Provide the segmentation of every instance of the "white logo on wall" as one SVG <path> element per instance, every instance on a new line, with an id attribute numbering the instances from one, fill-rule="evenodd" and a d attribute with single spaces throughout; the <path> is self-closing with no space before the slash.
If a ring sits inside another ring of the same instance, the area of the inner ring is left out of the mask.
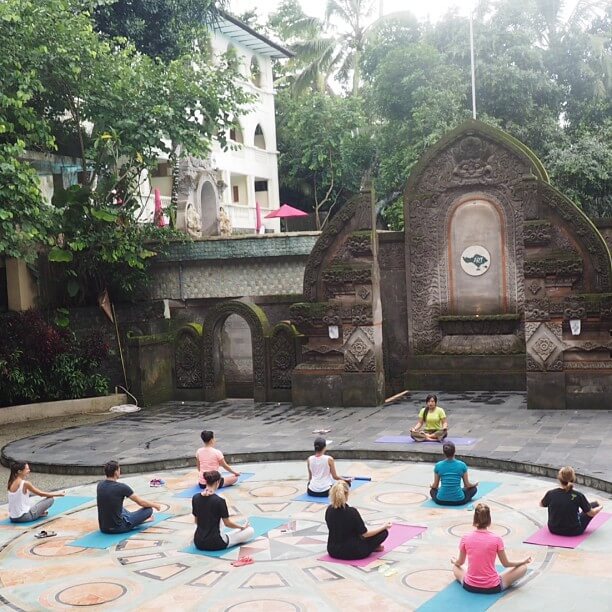
<path id="1" fill-rule="evenodd" d="M 485 273 L 489 269 L 491 261 L 491 256 L 487 249 L 479 245 L 473 245 L 466 248 L 461 255 L 461 259 L 460 261 L 462 269 L 470 276 L 479 276 Z"/>

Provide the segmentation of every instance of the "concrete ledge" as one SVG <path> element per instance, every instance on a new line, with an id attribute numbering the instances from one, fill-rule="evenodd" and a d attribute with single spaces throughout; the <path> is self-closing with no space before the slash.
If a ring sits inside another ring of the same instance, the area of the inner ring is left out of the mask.
<path id="1" fill-rule="evenodd" d="M 346 449 L 334 448 L 333 452 L 334 458 L 352 460 L 375 460 L 437 463 L 440 459 L 440 453 L 423 451 L 360 449 Z M 558 467 L 492 458 L 470 454 L 464 451 L 461 456 L 470 466 L 502 471 L 507 471 L 556 479 Z M 226 453 L 225 458 L 231 464 L 262 462 L 303 460 L 312 454 L 312 450 L 297 450 L 293 451 L 276 451 L 233 453 Z M 191 456 L 155 461 L 147 461 L 136 463 L 121 462 L 121 470 L 123 474 L 133 474 L 191 467 L 195 467 L 195 458 Z M 101 465 L 75 465 L 46 463 L 28 460 L 30 467 L 35 471 L 53 474 L 80 475 L 90 475 L 101 476 Z M 577 472 L 577 483 L 608 493 L 612 493 L 612 483 L 600 478 Z M 5 446 L 1 452 L 0 462 L 6 466 L 12 458 L 5 456 Z"/>
<path id="2" fill-rule="evenodd" d="M 78 399 L 20 405 L 0 408 L 0 425 L 71 415 L 75 414 L 98 413 L 106 412 L 113 406 L 127 403 L 127 396 L 123 394 L 112 394 L 112 395 Z"/>

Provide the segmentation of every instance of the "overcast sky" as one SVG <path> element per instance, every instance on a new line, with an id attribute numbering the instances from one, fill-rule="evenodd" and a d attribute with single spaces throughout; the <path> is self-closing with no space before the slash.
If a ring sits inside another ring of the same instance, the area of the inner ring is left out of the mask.
<path id="1" fill-rule="evenodd" d="M 421 20 L 429 18 L 433 21 L 437 20 L 452 8 L 456 7 L 459 13 L 467 15 L 472 7 L 476 4 L 476 0 L 382 0 L 383 11 L 384 15 L 399 10 L 408 10 Z M 256 7 L 259 14 L 265 16 L 274 11 L 281 0 L 230 0 L 230 10 L 235 14 L 239 14 Z M 299 0 L 304 10 L 308 14 L 321 17 L 324 15 L 326 0 Z M 565 0 L 565 13 L 569 15 L 579 0 Z M 377 17 L 381 0 L 374 0 L 375 12 Z"/>

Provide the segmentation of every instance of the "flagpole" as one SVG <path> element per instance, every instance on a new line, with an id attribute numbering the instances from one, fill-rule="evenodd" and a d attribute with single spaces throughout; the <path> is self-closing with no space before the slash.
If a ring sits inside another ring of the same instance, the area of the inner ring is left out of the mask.
<path id="1" fill-rule="evenodd" d="M 476 98 L 475 75 L 474 46 L 473 27 L 473 11 L 470 11 L 469 23 L 470 27 L 470 44 L 471 66 L 471 76 L 472 98 L 472 113 L 473 119 L 476 119 Z"/>

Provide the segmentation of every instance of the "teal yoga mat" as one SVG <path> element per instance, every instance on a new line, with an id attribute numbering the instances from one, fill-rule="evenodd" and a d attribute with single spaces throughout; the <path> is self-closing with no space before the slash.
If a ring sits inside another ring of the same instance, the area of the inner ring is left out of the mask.
<path id="1" fill-rule="evenodd" d="M 480 482 L 478 485 L 478 489 L 475 497 L 466 504 L 459 506 L 449 506 L 436 504 L 431 498 L 421 504 L 422 507 L 433 508 L 453 509 L 461 508 L 465 509 L 474 502 L 478 500 L 500 486 L 501 486 L 501 483 L 491 482 Z"/>
<path id="2" fill-rule="evenodd" d="M 49 519 L 55 517 L 86 503 L 92 502 L 94 499 L 93 497 L 73 496 L 56 497 L 53 504 L 48 511 L 48 515 L 37 520 L 25 523 L 12 523 L 8 518 L 0 521 L 0 525 L 22 526 L 25 527 L 38 524 Z"/>
<path id="3" fill-rule="evenodd" d="M 118 534 L 107 534 L 100 531 L 94 531 L 68 543 L 69 546 L 88 548 L 105 549 L 131 537 L 159 523 L 172 517 L 174 515 L 162 513 L 154 513 L 153 520 L 145 522 L 129 532 Z"/>
<path id="4" fill-rule="evenodd" d="M 503 591 L 499 593 L 491 594 L 472 593 L 467 591 L 456 581 L 454 581 L 418 608 L 416 612 L 484 612 L 492 606 L 501 598 L 505 595 L 507 591 Z"/>
<path id="5" fill-rule="evenodd" d="M 198 484 L 197 484 L 187 489 L 179 492 L 174 495 L 174 497 L 183 498 L 192 498 L 196 493 L 200 493 L 202 490 Z M 242 472 L 239 477 L 236 484 L 239 484 L 253 477 L 255 473 Z M 221 490 L 225 488 L 230 488 L 228 487 L 222 487 Z M 222 474 L 223 477 L 227 474 Z"/>
<path id="6" fill-rule="evenodd" d="M 289 522 L 290 519 L 283 518 L 249 517 L 248 520 L 255 532 L 253 540 L 266 534 L 271 530 L 279 527 Z M 188 546 L 181 549 L 180 552 L 218 558 L 224 556 L 227 552 L 246 544 L 242 544 L 233 547 L 215 551 L 203 551 L 196 548 L 193 542 Z"/>
<path id="7" fill-rule="evenodd" d="M 306 493 L 304 493 L 296 497 L 292 498 L 292 501 L 302 501 L 314 503 L 325 504 L 329 504 L 329 497 L 319 497 L 311 496 Z M 371 482 L 367 480 L 352 480 L 350 490 L 351 492 Z"/>

